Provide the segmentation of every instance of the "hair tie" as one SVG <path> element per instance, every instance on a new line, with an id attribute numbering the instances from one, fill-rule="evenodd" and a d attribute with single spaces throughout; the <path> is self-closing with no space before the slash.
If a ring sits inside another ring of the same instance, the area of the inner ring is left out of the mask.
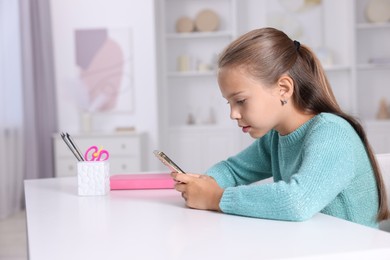
<path id="1" fill-rule="evenodd" d="M 301 45 L 299 41 L 293 40 L 295 41 L 293 41 L 297 51 L 300 49 L 300 45 Z"/>

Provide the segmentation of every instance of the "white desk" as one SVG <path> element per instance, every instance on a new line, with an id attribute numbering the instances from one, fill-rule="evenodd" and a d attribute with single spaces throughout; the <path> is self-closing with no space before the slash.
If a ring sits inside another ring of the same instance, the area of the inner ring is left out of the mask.
<path id="1" fill-rule="evenodd" d="M 31 260 L 90 259 L 110 259 L 114 260 L 129 259 L 243 259 L 372 259 L 390 259 L 390 233 L 377 230 L 321 214 L 305 222 L 287 222 L 249 218 L 186 208 L 180 194 L 173 190 L 147 190 L 111 191 L 109 195 L 97 197 L 77 197 L 77 179 L 73 177 L 52 179 L 30 180 L 25 181 L 29 256 Z"/>

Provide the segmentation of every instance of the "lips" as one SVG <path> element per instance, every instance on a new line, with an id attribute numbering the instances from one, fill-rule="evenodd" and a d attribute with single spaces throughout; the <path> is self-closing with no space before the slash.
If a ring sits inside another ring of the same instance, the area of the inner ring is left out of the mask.
<path id="1" fill-rule="evenodd" d="M 248 133 L 250 129 L 250 126 L 244 126 L 243 125 L 242 130 L 244 133 Z"/>

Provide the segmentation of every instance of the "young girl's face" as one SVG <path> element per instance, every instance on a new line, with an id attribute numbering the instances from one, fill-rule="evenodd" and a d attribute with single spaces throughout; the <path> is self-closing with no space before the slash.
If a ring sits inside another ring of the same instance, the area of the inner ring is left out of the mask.
<path id="1" fill-rule="evenodd" d="M 236 67 L 234 68 L 220 68 L 218 75 L 218 83 L 223 97 L 227 100 L 231 110 L 230 115 L 231 119 L 237 120 L 238 126 L 241 127 L 244 133 L 249 133 L 254 138 L 259 138 L 263 136 L 272 129 L 278 129 L 282 117 L 281 92 L 277 86 L 264 86 L 260 81 L 256 80 L 245 71 L 245 69 Z"/>

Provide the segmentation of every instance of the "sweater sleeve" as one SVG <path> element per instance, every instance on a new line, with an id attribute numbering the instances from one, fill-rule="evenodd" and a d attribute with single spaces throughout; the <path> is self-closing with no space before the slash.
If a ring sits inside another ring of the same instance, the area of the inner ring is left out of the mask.
<path id="1" fill-rule="evenodd" d="M 270 155 L 271 135 L 276 133 L 272 131 L 263 137 L 255 141 L 248 147 L 236 155 L 228 158 L 227 160 L 219 162 L 206 171 L 206 173 L 216 179 L 217 183 L 223 188 L 232 187 L 240 185 L 248 184 L 268 178 L 272 177 L 271 160 Z"/>
<path id="2" fill-rule="evenodd" d="M 240 186 L 236 187 L 226 188 L 221 199 L 220 206 L 221 210 L 226 213 L 262 218 L 296 221 L 301 221 L 310 218 L 325 207 L 344 189 L 348 186 L 354 176 L 353 170 L 356 158 L 354 158 L 354 150 L 357 146 L 362 145 L 359 137 L 353 132 L 341 127 L 323 127 L 315 129 L 305 141 L 302 156 L 302 162 L 297 172 L 293 174 L 290 180 L 258 185 Z"/>

